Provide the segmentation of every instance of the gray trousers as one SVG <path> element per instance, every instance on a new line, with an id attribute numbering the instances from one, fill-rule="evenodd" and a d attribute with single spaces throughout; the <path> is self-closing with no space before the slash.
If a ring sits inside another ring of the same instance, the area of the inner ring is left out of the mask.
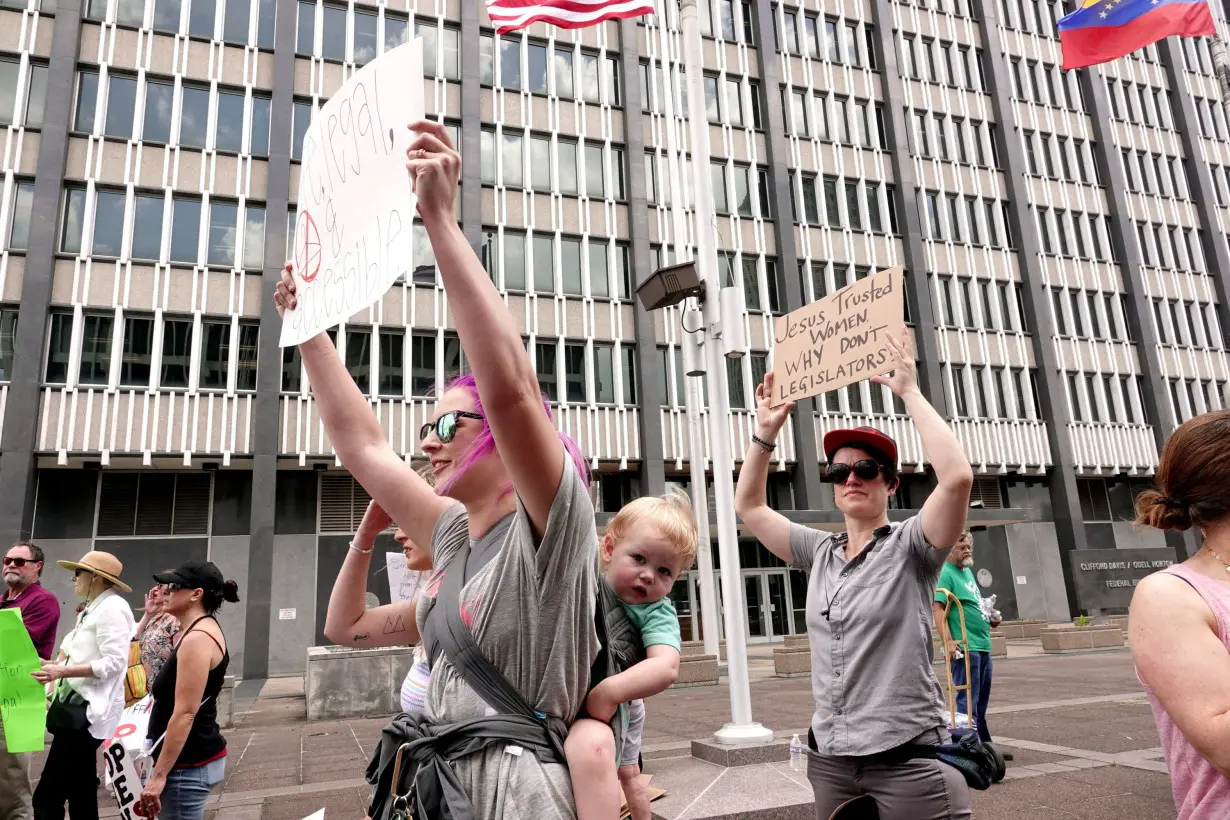
<path id="1" fill-rule="evenodd" d="M 14 754 L 7 751 L 3 730 L 2 716 L 0 718 L 0 820 L 32 820 L 33 815 L 31 802 L 32 794 L 27 771 L 30 754 Z"/>
<path id="2" fill-rule="evenodd" d="M 815 820 L 828 820 L 833 811 L 848 800 L 866 794 L 871 795 L 876 801 L 881 820 L 967 820 L 972 817 L 969 789 L 961 773 L 953 767 L 934 759 L 915 759 L 904 762 L 884 762 L 872 757 L 830 757 L 808 750 L 807 774 L 815 796 Z"/>

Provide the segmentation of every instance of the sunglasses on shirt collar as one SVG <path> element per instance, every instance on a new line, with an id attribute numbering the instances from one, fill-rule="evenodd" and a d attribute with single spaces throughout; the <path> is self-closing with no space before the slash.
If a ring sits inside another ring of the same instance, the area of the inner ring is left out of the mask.
<path id="1" fill-rule="evenodd" d="M 424 424 L 420 429 L 420 441 L 425 440 L 430 433 L 435 432 L 438 439 L 442 444 L 447 444 L 455 438 L 458 426 L 458 419 L 465 418 L 480 420 L 484 419 L 483 415 L 465 411 L 451 411 L 443 414 L 435 420 Z"/>
<path id="2" fill-rule="evenodd" d="M 861 480 L 870 481 L 878 477 L 884 468 L 877 462 L 871 459 L 864 459 L 856 462 L 852 465 L 839 463 L 831 463 L 827 465 L 821 478 L 824 483 L 844 484 L 852 473 Z"/>

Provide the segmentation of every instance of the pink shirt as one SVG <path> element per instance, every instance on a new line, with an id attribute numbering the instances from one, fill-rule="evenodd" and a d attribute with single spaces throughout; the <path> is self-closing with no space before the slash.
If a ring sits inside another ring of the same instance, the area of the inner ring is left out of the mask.
<path id="1" fill-rule="evenodd" d="M 1225 777 L 1186 739 L 1150 690 L 1149 697 L 1172 782 L 1172 788 L 1179 820 L 1224 820 L 1230 816 L 1230 780 Z M 1182 565 L 1174 565 L 1163 571 L 1182 578 L 1199 593 L 1215 616 L 1219 638 L 1230 652 L 1230 589 Z"/>

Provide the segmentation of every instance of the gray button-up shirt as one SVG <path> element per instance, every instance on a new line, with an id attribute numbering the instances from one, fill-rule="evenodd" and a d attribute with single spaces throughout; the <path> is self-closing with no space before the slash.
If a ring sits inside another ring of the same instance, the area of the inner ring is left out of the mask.
<path id="1" fill-rule="evenodd" d="M 876 530 L 875 536 L 852 561 L 845 561 L 846 534 L 828 534 L 794 523 L 791 528 L 792 566 L 809 574 L 806 621 L 811 651 L 812 678 L 816 709 L 812 726 L 820 755 L 859 756 L 885 751 L 945 727 L 942 692 L 931 665 L 932 603 L 940 570 L 950 551 L 933 549 L 926 543 L 918 516 Z"/>

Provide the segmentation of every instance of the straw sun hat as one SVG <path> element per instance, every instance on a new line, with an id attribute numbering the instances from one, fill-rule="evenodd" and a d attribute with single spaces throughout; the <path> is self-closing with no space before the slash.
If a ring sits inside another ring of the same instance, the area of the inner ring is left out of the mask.
<path id="1" fill-rule="evenodd" d="M 123 569 L 122 563 L 112 554 L 100 551 L 89 551 L 78 561 L 56 561 L 59 566 L 67 569 L 87 571 L 114 584 L 121 591 L 127 593 L 132 591 L 130 587 L 118 579 Z"/>

